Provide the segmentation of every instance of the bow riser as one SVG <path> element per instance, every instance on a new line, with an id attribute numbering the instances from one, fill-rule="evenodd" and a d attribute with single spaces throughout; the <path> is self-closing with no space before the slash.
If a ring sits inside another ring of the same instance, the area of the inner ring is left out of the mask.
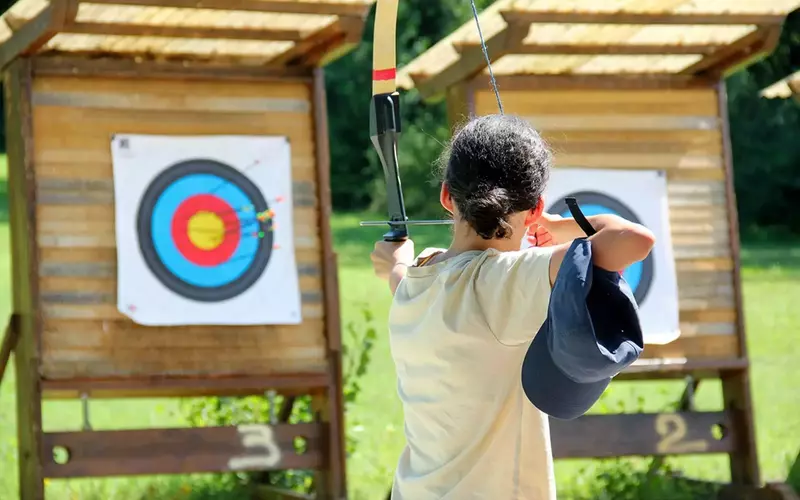
<path id="1" fill-rule="evenodd" d="M 408 237 L 408 231 L 406 225 L 395 224 L 391 222 L 400 222 L 404 223 L 407 221 L 398 166 L 397 151 L 398 138 L 400 133 L 399 94 L 396 92 L 374 95 L 371 103 L 370 124 L 371 140 L 379 156 L 385 176 L 390 231 L 384 235 L 384 241 L 405 241 Z"/>

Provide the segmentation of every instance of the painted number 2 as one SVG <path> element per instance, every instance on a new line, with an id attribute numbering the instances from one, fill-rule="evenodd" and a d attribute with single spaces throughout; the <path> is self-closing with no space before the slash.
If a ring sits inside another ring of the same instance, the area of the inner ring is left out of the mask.
<path id="1" fill-rule="evenodd" d="M 685 419 L 681 416 L 677 414 L 660 414 L 655 421 L 655 429 L 661 438 L 657 444 L 657 452 L 660 454 L 683 454 L 701 452 L 707 451 L 709 445 L 707 441 L 702 439 L 690 441 L 683 441 L 687 433 L 687 427 Z"/>
<path id="2" fill-rule="evenodd" d="M 247 449 L 254 449 L 259 448 L 263 450 L 262 453 L 236 457 L 231 458 L 228 463 L 228 468 L 232 470 L 261 469 L 266 469 L 274 467 L 280 463 L 281 459 L 281 451 L 274 438 L 274 433 L 272 429 L 269 425 L 259 424 L 237 426 L 237 430 L 243 447 Z"/>

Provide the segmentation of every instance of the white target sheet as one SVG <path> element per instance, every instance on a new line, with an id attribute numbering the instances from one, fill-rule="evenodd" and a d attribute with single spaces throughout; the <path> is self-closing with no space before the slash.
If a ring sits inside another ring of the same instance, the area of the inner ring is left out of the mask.
<path id="1" fill-rule="evenodd" d="M 545 211 L 567 217 L 572 217 L 564 201 L 565 197 L 575 197 L 583 213 L 588 216 L 604 213 L 616 214 L 628 220 L 642 224 L 653 232 L 656 237 L 656 244 L 651 253 L 644 261 L 635 264 L 624 270 L 623 277 L 632 289 L 639 308 L 640 319 L 646 344 L 666 344 L 678 338 L 680 333 L 678 288 L 669 221 L 666 175 L 660 170 L 616 170 L 565 168 L 556 168 L 551 171 L 549 184 L 545 194 Z M 523 239 L 523 248 L 529 246 L 528 240 Z"/>
<path id="2" fill-rule="evenodd" d="M 111 141 L 114 178 L 117 255 L 117 306 L 120 312 L 137 323 L 150 326 L 296 324 L 301 322 L 301 297 L 295 256 L 293 226 L 293 203 L 290 144 L 286 137 L 242 136 L 167 136 L 116 134 Z"/>

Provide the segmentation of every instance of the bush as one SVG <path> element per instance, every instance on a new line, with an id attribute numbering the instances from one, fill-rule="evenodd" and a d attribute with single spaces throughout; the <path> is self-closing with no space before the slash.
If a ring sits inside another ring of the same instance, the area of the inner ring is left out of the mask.
<path id="1" fill-rule="evenodd" d="M 271 397 L 265 396 L 242 397 L 211 397 L 187 400 L 183 402 L 183 411 L 190 425 L 198 427 L 211 426 L 232 426 L 245 424 L 271 422 L 281 409 L 286 401 L 285 397 L 277 395 Z M 343 339 L 342 354 L 343 376 L 343 396 L 345 411 L 355 403 L 361 390 L 359 380 L 367 374 L 377 333 L 373 325 L 373 314 L 365 306 L 362 310 L 363 323 L 349 322 L 344 330 L 347 338 Z M 313 471 L 295 470 L 286 471 L 237 473 L 221 475 L 217 479 L 219 488 L 236 488 L 257 484 L 268 485 L 289 489 L 301 493 L 310 494 L 314 492 L 314 480 Z M 287 423 L 294 424 L 313 421 L 313 415 L 310 396 L 296 397 Z M 358 443 L 351 432 L 346 432 L 346 450 L 348 455 L 352 454 Z M 349 417 L 346 421 L 348 429 L 360 424 Z"/>

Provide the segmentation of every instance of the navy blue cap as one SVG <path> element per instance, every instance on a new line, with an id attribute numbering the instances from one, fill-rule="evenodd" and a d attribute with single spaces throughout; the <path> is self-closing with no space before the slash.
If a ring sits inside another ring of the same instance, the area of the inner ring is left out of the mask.
<path id="1" fill-rule="evenodd" d="M 573 241 L 564 258 L 551 293 L 547 318 L 532 342 L 522 365 L 522 386 L 527 397 L 534 406 L 551 417 L 567 420 L 575 419 L 587 412 L 600 397 L 614 376 L 638 359 L 644 347 L 643 337 L 636 303 L 631 289 L 620 274 L 593 266 L 591 241 L 582 237 Z"/>

